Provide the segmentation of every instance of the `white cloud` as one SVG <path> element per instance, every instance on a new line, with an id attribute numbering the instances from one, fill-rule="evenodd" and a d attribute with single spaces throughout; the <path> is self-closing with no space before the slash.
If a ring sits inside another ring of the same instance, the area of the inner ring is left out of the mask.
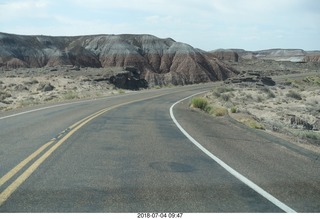
<path id="1" fill-rule="evenodd" d="M 293 47 L 316 47 L 313 49 L 320 49 L 317 43 L 320 36 L 320 1 L 316 0 L 174 0 L 80 0 L 0 0 L 0 31 L 25 34 L 75 35 L 106 33 L 147 33 L 163 37 L 171 37 L 178 41 L 185 42 L 199 48 L 210 50 L 221 47 L 239 47 L 252 49 L 253 46 L 267 47 L 271 45 L 280 45 L 284 42 Z"/>
<path id="2" fill-rule="evenodd" d="M 44 0 L 28 0 L 22 1 L 24 0 L 20 0 L 18 1 L 8 1 L 4 3 L 0 3 L 0 11 L 1 11 L 0 15 L 0 19 L 5 20 L 16 19 L 26 17 L 32 17 L 45 16 L 46 9 L 47 9 L 49 5 L 48 1 Z"/>

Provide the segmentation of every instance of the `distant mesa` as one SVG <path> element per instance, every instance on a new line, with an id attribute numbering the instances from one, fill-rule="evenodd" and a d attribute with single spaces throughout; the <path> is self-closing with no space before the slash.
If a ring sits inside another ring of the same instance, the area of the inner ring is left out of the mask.
<path id="1" fill-rule="evenodd" d="M 133 66 L 139 73 L 139 80 L 145 79 L 140 86 L 144 86 L 145 81 L 150 85 L 168 85 L 166 84 L 181 85 L 222 80 L 224 80 L 239 73 L 234 69 L 220 60 L 220 57 L 207 52 L 196 49 L 184 43 L 177 42 L 170 38 L 165 39 L 161 39 L 151 35 L 132 35 L 128 34 L 118 35 L 103 35 L 85 36 L 65 37 L 39 36 L 26 36 L 0 33 L 0 67 L 8 69 L 17 68 L 30 68 L 51 67 L 71 65 L 71 66 L 100 68 Z M 122 83 L 118 76 L 113 77 L 114 83 Z M 131 79 L 136 80 L 138 75 L 130 75 Z M 126 71 L 127 79 L 130 72 Z"/>
<path id="2" fill-rule="evenodd" d="M 305 51 L 301 49 L 282 49 L 278 48 L 280 49 L 273 49 L 254 51 L 248 51 L 241 49 L 229 49 L 232 51 L 238 54 L 241 59 L 253 59 L 281 61 L 298 62 L 320 62 L 320 51 Z"/>

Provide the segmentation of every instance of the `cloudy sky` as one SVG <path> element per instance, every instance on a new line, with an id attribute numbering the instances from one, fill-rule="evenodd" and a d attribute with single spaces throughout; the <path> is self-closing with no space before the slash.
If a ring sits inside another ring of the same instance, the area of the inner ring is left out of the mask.
<path id="1" fill-rule="evenodd" d="M 204 50 L 212 50 L 220 48 L 240 48 L 248 50 L 257 50 L 273 48 L 300 48 L 306 50 L 320 50 L 320 0 L 314 0 L 147 0 L 40 0 L 0 0 L 0 32 L 30 35 L 41 35 L 64 36 L 98 34 L 119 34 L 123 33 L 142 34 L 147 33 L 163 38 L 171 37 L 177 41 L 183 42 Z"/>

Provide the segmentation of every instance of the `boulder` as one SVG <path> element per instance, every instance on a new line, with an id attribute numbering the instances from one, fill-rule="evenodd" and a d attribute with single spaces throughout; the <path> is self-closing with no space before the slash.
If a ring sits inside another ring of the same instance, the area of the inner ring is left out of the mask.
<path id="1" fill-rule="evenodd" d="M 224 82 L 226 83 L 245 84 L 254 84 L 258 86 L 262 86 L 266 85 L 269 86 L 273 86 L 277 83 L 270 77 L 262 76 L 260 74 L 256 73 L 250 73 L 239 76 L 230 78 L 229 78 Z"/>
<path id="2" fill-rule="evenodd" d="M 117 88 L 128 89 L 133 90 L 137 90 L 141 88 L 146 88 L 148 87 L 148 83 L 145 79 L 141 79 L 140 77 L 140 73 L 138 69 L 134 67 L 125 67 L 125 70 L 109 78 L 110 82 L 110 83 L 114 84 Z"/>
<path id="3" fill-rule="evenodd" d="M 37 90 L 40 91 L 46 92 L 54 90 L 54 86 L 49 83 L 40 83 L 38 86 Z"/>

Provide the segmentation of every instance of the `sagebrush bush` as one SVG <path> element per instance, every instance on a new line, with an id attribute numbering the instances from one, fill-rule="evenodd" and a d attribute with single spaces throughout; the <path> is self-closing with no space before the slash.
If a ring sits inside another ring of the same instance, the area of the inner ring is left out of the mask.
<path id="1" fill-rule="evenodd" d="M 223 95 L 220 95 L 227 92 L 231 92 L 234 91 L 234 88 L 224 87 L 218 87 L 213 90 L 213 95 L 219 98 L 219 97 Z M 224 97 L 228 98 L 229 100 L 230 96 L 224 96 L 223 97 L 224 100 Z"/>
<path id="2" fill-rule="evenodd" d="M 295 91 L 291 90 L 289 90 L 289 92 L 285 95 L 288 97 L 293 98 L 298 100 L 302 100 L 302 98 L 300 94 Z"/>
<path id="3" fill-rule="evenodd" d="M 266 93 L 268 98 L 275 98 L 276 97 L 274 93 L 268 88 L 267 87 L 263 87 L 261 90 L 265 93 Z"/>
<path id="4" fill-rule="evenodd" d="M 222 94 L 221 96 L 222 100 L 226 101 L 226 102 L 230 100 L 230 95 L 228 94 Z"/>

